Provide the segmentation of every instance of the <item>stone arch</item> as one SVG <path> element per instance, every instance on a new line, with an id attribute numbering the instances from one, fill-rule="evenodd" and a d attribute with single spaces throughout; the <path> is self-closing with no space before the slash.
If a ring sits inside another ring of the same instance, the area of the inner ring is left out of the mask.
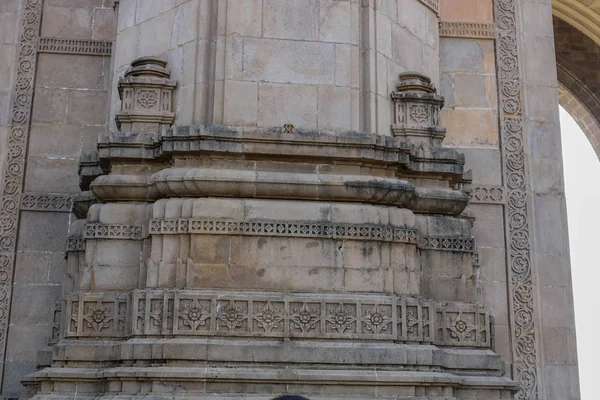
<path id="1" fill-rule="evenodd" d="M 598 67 L 600 60 L 600 45 L 593 38 L 600 38 L 600 25 L 595 26 L 595 32 L 590 31 L 590 26 L 586 24 L 595 14 L 599 19 L 596 23 L 600 24 L 600 15 L 590 8 L 597 3 L 600 13 L 600 0 L 592 2 L 589 7 L 585 6 L 588 14 L 583 18 L 575 12 L 580 7 L 570 8 L 565 6 L 566 1 L 555 1 L 553 22 L 554 30 L 557 71 L 557 76 L 559 84 L 559 102 L 572 116 L 587 136 L 598 156 L 600 157 L 600 71 Z"/>

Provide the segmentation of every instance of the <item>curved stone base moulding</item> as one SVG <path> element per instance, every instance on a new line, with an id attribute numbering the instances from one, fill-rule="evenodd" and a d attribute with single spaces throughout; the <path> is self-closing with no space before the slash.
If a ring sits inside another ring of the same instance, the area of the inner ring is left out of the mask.
<path id="1" fill-rule="evenodd" d="M 147 178 L 142 176 L 120 175 L 106 175 L 98 177 L 91 185 L 92 191 L 100 201 L 114 201 L 118 200 L 145 201 L 168 197 L 228 197 L 274 199 L 359 202 L 373 204 L 393 205 L 408 208 L 416 212 L 437 214 L 458 215 L 466 208 L 470 197 L 462 191 L 451 189 L 417 187 L 405 180 L 358 175 L 343 175 L 308 173 L 295 173 L 209 168 L 167 168 Z"/>

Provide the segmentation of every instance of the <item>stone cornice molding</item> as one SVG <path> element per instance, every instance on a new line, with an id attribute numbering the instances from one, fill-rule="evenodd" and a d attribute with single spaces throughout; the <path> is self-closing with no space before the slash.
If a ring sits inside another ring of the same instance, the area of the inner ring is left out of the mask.
<path id="1" fill-rule="evenodd" d="M 240 197 L 249 198 L 327 201 L 350 201 L 371 204 L 384 204 L 405 207 L 415 212 L 449 215 L 459 215 L 467 205 L 470 197 L 462 191 L 449 188 L 437 188 L 417 187 L 405 180 L 368 175 L 345 175 L 339 174 L 260 171 L 255 169 L 207 168 L 166 168 L 149 177 L 130 175 L 104 175 L 95 179 L 91 186 L 91 190 L 99 201 L 148 201 L 172 197 Z"/>
<path id="2" fill-rule="evenodd" d="M 67 39 L 59 38 L 43 37 L 39 39 L 38 46 L 38 52 L 43 53 L 52 53 L 65 54 L 84 55 L 111 56 L 113 43 L 112 41 L 106 41 L 86 39 Z"/>
<path id="3" fill-rule="evenodd" d="M 482 22 L 470 21 L 441 21 L 439 24 L 439 36 L 444 37 L 473 38 L 474 39 L 496 39 L 496 28 L 495 24 Z"/>

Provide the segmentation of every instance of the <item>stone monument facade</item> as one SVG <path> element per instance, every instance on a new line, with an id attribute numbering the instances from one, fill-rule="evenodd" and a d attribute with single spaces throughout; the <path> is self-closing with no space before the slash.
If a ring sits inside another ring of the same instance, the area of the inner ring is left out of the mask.
<path id="1" fill-rule="evenodd" d="M 579 399 L 576 351 L 558 120 L 558 93 L 550 3 L 519 0 L 10 0 L 0 6 L 0 49 L 8 61 L 0 69 L 0 157 L 1 186 L 0 229 L 0 343 L 3 398 L 63 399 L 109 397 L 172 399 L 267 399 L 286 392 L 318 399 L 486 399 Z"/>

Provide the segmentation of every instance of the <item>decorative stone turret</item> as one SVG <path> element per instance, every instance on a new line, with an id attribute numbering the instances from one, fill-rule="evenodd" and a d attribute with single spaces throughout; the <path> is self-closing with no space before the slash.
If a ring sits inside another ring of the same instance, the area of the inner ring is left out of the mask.
<path id="1" fill-rule="evenodd" d="M 142 57 L 133 61 L 130 68 L 126 72 L 124 78 L 119 80 L 119 95 L 122 101 L 121 106 L 121 111 L 117 113 L 115 118 L 119 130 L 134 132 L 157 132 L 161 127 L 173 125 L 176 116 L 172 111 L 172 104 L 173 92 L 176 86 L 176 82 L 170 79 L 170 71 L 166 68 L 167 62 L 154 57 Z"/>
<path id="2" fill-rule="evenodd" d="M 445 136 L 446 130 L 441 126 L 440 111 L 444 104 L 444 98 L 438 95 L 435 87 L 427 76 L 414 72 L 408 72 L 400 75 L 400 81 L 395 92 L 391 94 L 394 105 L 394 121 L 392 127 L 392 131 L 394 135 L 408 138 L 411 143 L 424 143 L 431 145 L 439 146 Z"/>

